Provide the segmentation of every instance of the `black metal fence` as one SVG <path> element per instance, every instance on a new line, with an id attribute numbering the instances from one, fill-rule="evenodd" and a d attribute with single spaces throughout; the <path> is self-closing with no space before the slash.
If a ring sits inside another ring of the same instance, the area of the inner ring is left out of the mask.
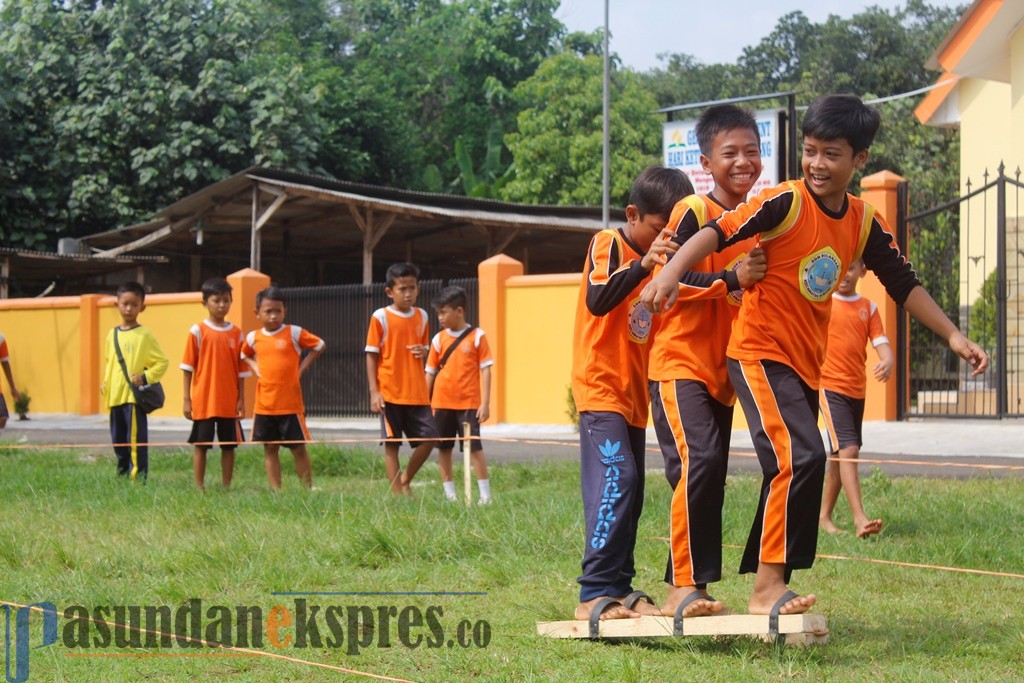
<path id="1" fill-rule="evenodd" d="M 991 368 L 978 378 L 970 378 L 969 369 L 942 339 L 916 320 L 900 315 L 896 348 L 908 350 L 897 354 L 900 417 L 1024 417 L 1024 379 L 1021 374 L 1024 357 L 1024 330 L 1021 325 L 1024 311 L 1020 277 L 1024 274 L 1024 246 L 1021 241 L 1022 184 L 1018 168 L 1013 178 L 1006 176 L 1001 164 L 996 178 L 990 181 L 986 171 L 981 187 L 975 189 L 968 180 L 965 195 L 920 213 L 899 216 L 896 229 L 900 244 L 916 267 L 920 280 L 939 305 L 969 338 L 982 345 L 991 356 Z M 906 207 L 905 185 L 898 206 Z"/>
<path id="2" fill-rule="evenodd" d="M 365 344 L 370 317 L 374 311 L 390 303 L 383 282 L 370 285 L 346 285 L 315 287 L 284 288 L 287 298 L 287 322 L 301 326 L 325 340 L 327 346 L 324 353 L 302 378 L 302 387 L 307 417 L 371 417 L 366 373 Z M 478 280 L 474 278 L 421 281 L 417 305 L 427 310 L 431 320 L 431 337 L 440 329 L 430 303 L 445 285 L 457 285 L 466 289 L 469 300 L 467 319 L 472 325 L 478 323 Z"/>

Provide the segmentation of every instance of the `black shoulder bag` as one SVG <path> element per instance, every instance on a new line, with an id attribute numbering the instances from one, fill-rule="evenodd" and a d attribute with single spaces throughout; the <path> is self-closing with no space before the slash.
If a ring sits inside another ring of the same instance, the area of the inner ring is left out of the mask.
<path id="1" fill-rule="evenodd" d="M 128 371 L 118 341 L 119 327 L 114 328 L 114 344 L 117 357 L 124 376 L 134 396 L 136 404 L 144 413 L 148 414 L 162 407 L 165 402 L 165 392 L 159 382 L 139 386 L 134 384 Z"/>
<path id="2" fill-rule="evenodd" d="M 471 325 L 461 333 L 447 350 L 441 358 L 435 376 L 435 383 L 436 381 L 436 376 L 444 367 L 446 363 L 456 348 L 475 328 L 475 327 Z"/>

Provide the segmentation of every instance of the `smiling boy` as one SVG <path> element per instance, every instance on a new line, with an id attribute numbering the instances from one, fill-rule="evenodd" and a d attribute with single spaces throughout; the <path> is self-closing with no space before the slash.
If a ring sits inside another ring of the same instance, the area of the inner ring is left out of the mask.
<path id="1" fill-rule="evenodd" d="M 640 295 L 646 307 L 657 312 L 672 305 L 677 298 L 679 277 L 711 252 L 758 234 L 768 262 L 766 278 L 744 296 L 727 351 L 729 374 L 745 413 L 763 474 L 761 497 L 739 570 L 756 576 L 748 607 L 751 614 L 789 614 L 805 612 L 817 601 L 814 595 L 799 596 L 787 587 L 793 569 L 810 568 L 814 559 L 826 456 L 817 424 L 820 377 L 831 310 L 831 295 L 850 263 L 860 258 L 878 276 L 892 299 L 946 340 L 952 350 L 971 365 L 974 377 L 986 369 L 990 360 L 984 350 L 961 334 L 918 281 L 914 270 L 901 254 L 884 219 L 871 206 L 846 192 L 856 171 L 865 167 L 869 148 L 880 125 L 880 115 L 854 95 L 826 95 L 813 101 L 803 120 L 803 181 L 790 181 L 762 191 L 740 207 L 707 224 L 679 250 Z"/>

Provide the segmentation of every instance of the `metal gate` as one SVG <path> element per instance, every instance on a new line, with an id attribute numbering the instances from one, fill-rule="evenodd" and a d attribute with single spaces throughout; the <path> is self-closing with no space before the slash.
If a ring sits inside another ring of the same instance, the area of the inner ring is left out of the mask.
<path id="1" fill-rule="evenodd" d="M 325 352 L 301 379 L 307 417 L 371 417 L 364 350 L 370 317 L 375 310 L 389 304 L 384 282 L 370 285 L 345 285 L 314 287 L 283 288 L 287 299 L 287 322 L 298 325 L 321 337 L 326 343 Z M 426 309 L 431 318 L 431 337 L 440 329 L 430 303 L 445 285 L 458 285 L 465 289 L 469 298 L 467 320 L 472 324 L 478 323 L 478 280 L 473 278 L 447 280 L 421 280 L 417 306 Z"/>
<path id="2" fill-rule="evenodd" d="M 905 213 L 907 190 L 905 182 L 900 188 L 899 204 L 901 211 L 896 228 L 898 242 L 916 268 L 920 280 L 946 314 L 971 339 L 983 346 L 992 359 L 990 369 L 978 378 L 970 378 L 968 366 L 950 350 L 945 342 L 922 324 L 906 315 L 899 316 L 897 338 L 897 367 L 899 417 L 950 417 L 995 418 L 1024 416 L 1024 340 L 1021 325 L 1024 306 L 1021 288 L 1024 254 L 1021 236 L 1021 207 L 1023 185 L 1019 168 L 1012 178 L 1005 175 L 1002 163 L 994 180 L 985 172 L 982 185 L 974 190 L 969 179 L 966 184 L 967 194 L 944 204 L 909 216 Z"/>

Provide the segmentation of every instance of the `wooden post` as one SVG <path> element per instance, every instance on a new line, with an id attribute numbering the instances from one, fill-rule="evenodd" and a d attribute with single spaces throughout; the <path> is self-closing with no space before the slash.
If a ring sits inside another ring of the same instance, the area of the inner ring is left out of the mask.
<path id="1" fill-rule="evenodd" d="M 471 462 L 471 449 L 472 445 L 471 426 L 469 422 L 462 422 L 463 434 L 462 440 L 463 448 L 464 488 L 466 506 L 472 506 L 472 485 Z"/>
<path id="2" fill-rule="evenodd" d="M 250 268 L 255 271 L 259 271 L 261 264 L 261 238 L 257 227 L 260 211 L 260 192 L 258 184 L 254 182 L 252 190 L 251 229 Z"/>
<path id="3" fill-rule="evenodd" d="M 507 328 L 505 323 L 506 313 L 506 281 L 511 277 L 523 274 L 523 263 L 503 254 L 498 254 L 478 264 L 479 290 L 479 326 L 487 335 L 495 361 L 492 370 L 491 394 L 490 399 L 491 415 L 495 423 L 503 422 L 506 416 L 505 395 L 506 364 L 505 357 Z"/>
<path id="4" fill-rule="evenodd" d="M 897 187 L 905 179 L 889 171 L 882 171 L 865 177 L 861 181 L 861 198 L 874 207 L 895 233 L 898 207 Z M 867 388 L 864 420 L 876 420 L 895 421 L 897 416 L 897 379 L 894 375 L 888 382 L 882 383 L 874 379 L 871 370 L 877 362 L 877 354 L 869 348 L 866 364 Z M 902 352 L 896 345 L 897 316 L 901 314 L 900 308 L 889 297 L 881 283 L 874 274 L 869 271 L 867 276 L 860 281 L 860 293 L 876 304 L 894 355 Z"/>

